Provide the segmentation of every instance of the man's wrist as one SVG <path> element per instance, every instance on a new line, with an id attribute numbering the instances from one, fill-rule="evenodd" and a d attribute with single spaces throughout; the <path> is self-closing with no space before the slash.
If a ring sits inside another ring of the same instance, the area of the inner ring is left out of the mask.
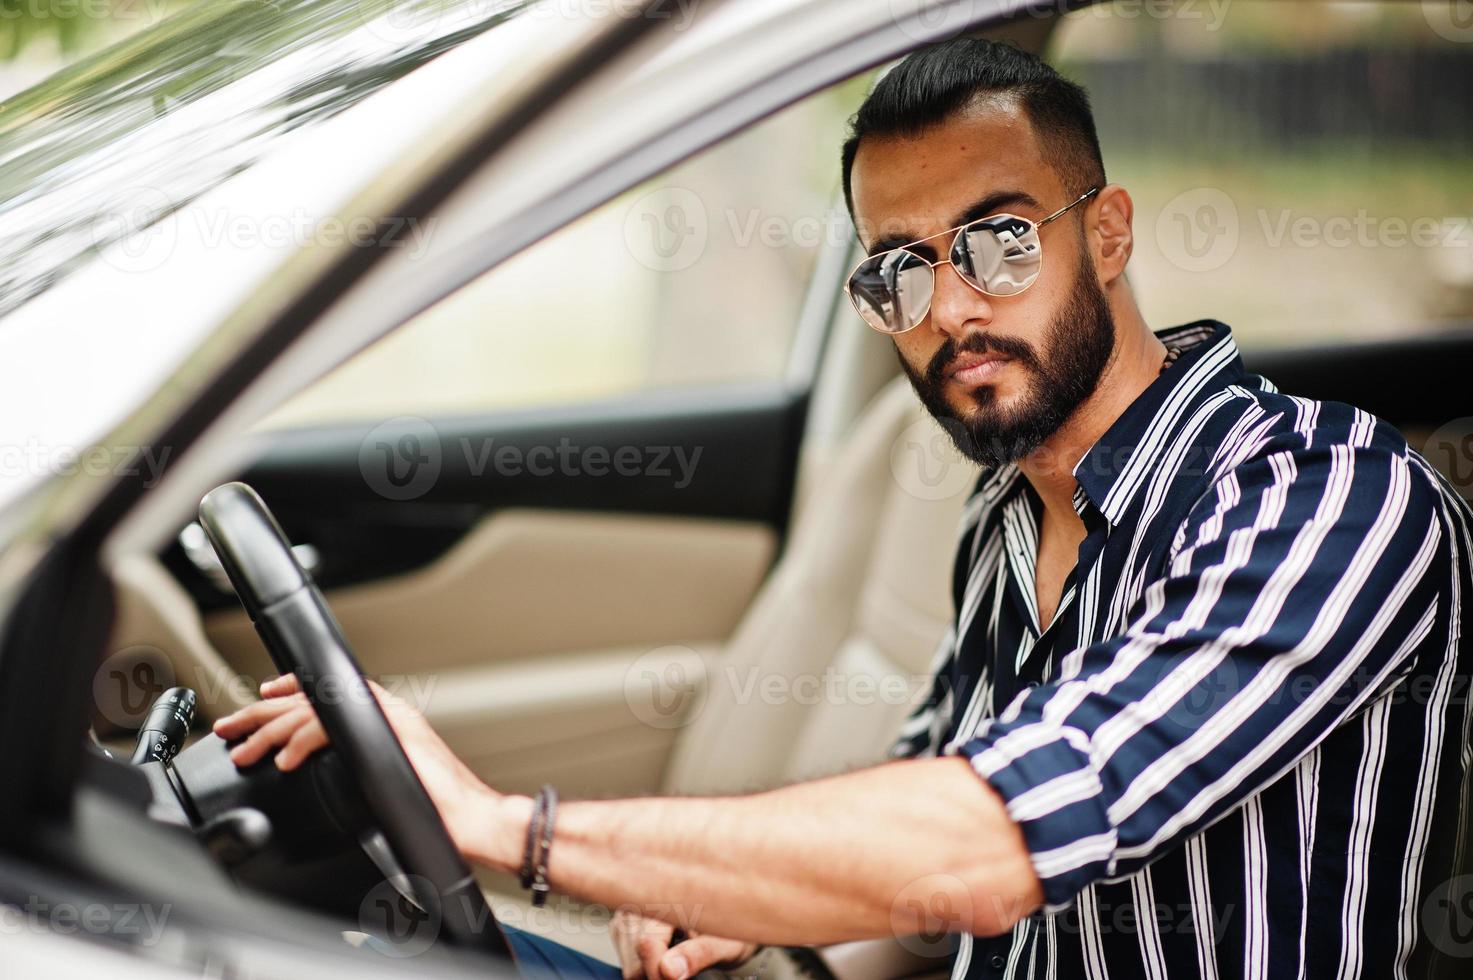
<path id="1" fill-rule="evenodd" d="M 487 793 L 471 811 L 473 824 L 465 835 L 465 857 L 472 862 L 505 873 L 516 874 L 521 865 L 527 828 L 532 817 L 533 801 L 529 797 Z"/>

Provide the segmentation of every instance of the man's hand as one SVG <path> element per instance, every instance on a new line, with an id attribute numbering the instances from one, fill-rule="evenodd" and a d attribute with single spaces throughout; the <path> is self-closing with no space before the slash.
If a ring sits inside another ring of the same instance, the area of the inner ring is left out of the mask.
<path id="1" fill-rule="evenodd" d="M 484 834 L 488 823 L 487 810 L 494 808 L 498 796 L 459 760 L 418 711 L 371 680 L 367 682 L 462 855 L 471 853 L 474 835 Z M 287 772 L 299 767 L 311 754 L 328 745 L 328 737 L 294 675 L 285 675 L 261 684 L 262 700 L 215 722 L 214 733 L 229 742 L 240 740 L 230 751 L 231 760 L 239 767 L 250 766 L 274 750 L 276 767 Z"/>
<path id="2" fill-rule="evenodd" d="M 684 980 L 713 965 L 740 962 L 751 957 L 757 949 L 755 944 L 713 936 L 694 934 L 671 947 L 674 928 L 670 923 L 645 917 L 626 909 L 619 909 L 615 914 L 610 927 L 624 977 L 630 980 L 643 976 L 652 980 Z"/>

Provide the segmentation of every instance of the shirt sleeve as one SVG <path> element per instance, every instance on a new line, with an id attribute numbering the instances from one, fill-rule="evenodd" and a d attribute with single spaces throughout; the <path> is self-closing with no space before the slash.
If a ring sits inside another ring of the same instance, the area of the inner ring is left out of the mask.
<path id="1" fill-rule="evenodd" d="M 1131 874 L 1240 804 L 1293 765 L 1332 731 L 1412 667 L 1438 616 L 1438 594 L 1451 568 L 1435 490 L 1404 454 L 1376 445 L 1287 446 L 1276 439 L 1260 454 L 1223 475 L 1192 507 L 1178 537 L 1180 548 L 1127 612 L 1120 636 L 1070 652 L 1060 662 L 1060 679 L 1025 691 L 958 750 L 1001 796 L 1024 835 L 1050 910 L 1062 909 L 1090 882 Z"/>

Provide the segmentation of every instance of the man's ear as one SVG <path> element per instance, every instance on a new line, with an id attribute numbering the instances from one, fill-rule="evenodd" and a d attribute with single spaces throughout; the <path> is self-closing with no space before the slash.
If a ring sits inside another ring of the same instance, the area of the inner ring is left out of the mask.
<path id="1" fill-rule="evenodd" d="M 1095 254 L 1095 259 L 1102 284 L 1109 285 L 1123 274 L 1133 249 L 1133 202 L 1127 191 L 1119 185 L 1109 184 L 1097 196 L 1094 209 L 1095 219 L 1091 239 Z"/>

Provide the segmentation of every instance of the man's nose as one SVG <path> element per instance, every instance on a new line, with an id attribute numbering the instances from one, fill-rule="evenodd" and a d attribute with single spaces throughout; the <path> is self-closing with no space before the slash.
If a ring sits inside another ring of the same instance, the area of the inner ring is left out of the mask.
<path id="1" fill-rule="evenodd" d="M 966 282 L 949 261 L 934 266 L 935 281 L 929 317 L 932 328 L 958 340 L 980 327 L 985 327 L 992 322 L 994 312 L 989 298 Z"/>

